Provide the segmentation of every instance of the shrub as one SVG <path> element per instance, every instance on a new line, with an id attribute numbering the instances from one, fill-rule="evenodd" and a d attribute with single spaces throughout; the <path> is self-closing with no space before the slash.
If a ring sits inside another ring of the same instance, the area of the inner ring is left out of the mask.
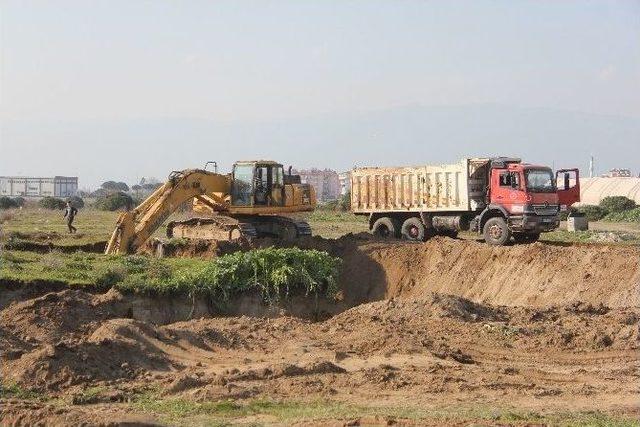
<path id="1" fill-rule="evenodd" d="M 608 211 L 601 207 L 596 205 L 586 205 L 578 208 L 577 211 L 585 215 L 589 221 L 596 221 L 600 220 L 605 217 L 608 213 Z"/>
<path id="2" fill-rule="evenodd" d="M 124 267 L 119 265 L 114 265 L 116 266 L 111 266 L 99 272 L 96 278 L 96 284 L 103 287 L 110 287 L 115 285 L 121 282 L 125 279 L 126 275 L 126 271 Z"/>
<path id="3" fill-rule="evenodd" d="M 640 207 L 636 207 L 636 208 L 619 212 L 613 212 L 607 215 L 604 219 L 608 221 L 636 222 L 640 222 Z"/>
<path id="4" fill-rule="evenodd" d="M 171 275 L 162 265 L 153 262 L 143 275 L 130 276 L 117 286 L 124 291 L 146 293 L 199 295 L 211 297 L 214 302 L 221 304 L 229 300 L 232 295 L 252 290 L 258 290 L 265 301 L 271 303 L 296 293 L 307 295 L 335 297 L 337 290 L 337 281 L 340 259 L 329 256 L 326 252 L 314 250 L 303 250 L 296 248 L 268 248 L 225 255 L 203 265 L 198 265 Z M 137 258 L 130 258 L 123 263 L 131 265 L 146 264 Z"/>
<path id="5" fill-rule="evenodd" d="M 17 207 L 15 200 L 9 197 L 3 196 L 1 197 L 0 198 L 0 209 L 9 209 Z"/>
<path id="6" fill-rule="evenodd" d="M 70 201 L 73 207 L 77 208 L 75 209 L 80 209 L 84 208 L 85 204 L 84 200 L 80 197 L 76 195 L 69 198 L 68 201 Z"/>
<path id="7" fill-rule="evenodd" d="M 120 192 L 106 195 L 98 198 L 95 203 L 95 207 L 100 210 L 110 211 L 114 211 L 123 208 L 130 209 L 133 205 L 133 201 L 131 197 L 127 194 Z"/>
<path id="8" fill-rule="evenodd" d="M 66 205 L 65 201 L 61 199 L 53 197 L 45 197 L 39 201 L 39 206 L 46 209 L 56 210 L 57 209 L 64 209 Z"/>
<path id="9" fill-rule="evenodd" d="M 351 209 L 351 195 L 350 191 L 341 196 L 339 204 L 339 208 L 343 211 L 350 211 Z"/>
<path id="10" fill-rule="evenodd" d="M 623 212 L 627 210 L 634 209 L 636 205 L 635 201 L 628 198 L 624 196 L 609 196 L 602 199 L 599 205 L 602 208 L 611 213 Z"/>
<path id="11" fill-rule="evenodd" d="M 26 200 L 22 197 L 18 196 L 13 199 L 14 203 L 16 207 L 23 207 L 25 204 Z"/>

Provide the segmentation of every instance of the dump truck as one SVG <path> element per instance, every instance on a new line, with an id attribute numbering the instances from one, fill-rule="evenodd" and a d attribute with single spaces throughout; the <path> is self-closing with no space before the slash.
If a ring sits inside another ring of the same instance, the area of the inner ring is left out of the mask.
<path id="1" fill-rule="evenodd" d="M 459 231 L 472 231 L 481 234 L 487 243 L 494 245 L 504 245 L 512 238 L 518 242 L 532 242 L 537 240 L 542 232 L 558 229 L 560 212 L 567 209 L 580 198 L 579 170 L 575 168 L 558 170 L 555 174 L 549 167 L 524 163 L 518 158 L 498 157 L 494 158 L 466 158 L 455 164 L 402 167 L 369 167 L 355 168 L 351 173 L 351 210 L 357 215 L 369 215 L 369 229 L 379 237 L 400 237 L 410 240 L 424 240 L 435 234 L 456 236 Z"/>
<path id="2" fill-rule="evenodd" d="M 314 188 L 308 184 L 301 183 L 300 176 L 291 174 L 291 167 L 286 174 L 282 164 L 267 160 L 236 162 L 230 174 L 217 173 L 217 162 L 206 162 L 204 169 L 192 169 L 172 172 L 166 182 L 133 210 L 121 213 L 105 250 L 106 254 L 123 254 L 137 252 L 159 227 L 182 205 L 192 202 L 195 216 L 184 220 L 168 222 L 167 237 L 222 241 L 233 241 L 268 236 L 289 240 L 311 235 L 309 223 L 287 216 L 292 213 L 314 211 L 316 204 L 316 196 Z M 213 165 L 214 171 L 206 170 L 209 165 Z"/>

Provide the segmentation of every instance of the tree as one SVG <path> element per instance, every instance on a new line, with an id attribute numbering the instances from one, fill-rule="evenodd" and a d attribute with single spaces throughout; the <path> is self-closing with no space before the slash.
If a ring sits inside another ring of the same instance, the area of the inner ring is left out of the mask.
<path id="1" fill-rule="evenodd" d="M 107 181 L 100 186 L 104 189 L 111 192 L 128 192 L 129 190 L 129 186 L 125 183 L 123 182 Z"/>
<path id="2" fill-rule="evenodd" d="M 96 201 L 94 206 L 100 210 L 113 211 L 124 208 L 128 210 L 133 206 L 133 199 L 128 194 L 121 192 L 112 193 L 105 196 L 99 197 Z"/>
<path id="3" fill-rule="evenodd" d="M 81 209 L 84 208 L 85 204 L 83 199 L 80 197 L 76 195 L 77 196 L 73 196 L 68 199 L 71 203 L 71 205 L 77 209 Z"/>
<path id="4" fill-rule="evenodd" d="M 63 200 L 59 198 L 51 197 L 48 196 L 43 198 L 38 202 L 40 207 L 41 207 L 45 209 L 56 210 L 64 209 L 66 206 L 66 202 Z"/>
<path id="5" fill-rule="evenodd" d="M 150 191 L 154 191 L 162 185 L 161 183 L 154 183 L 148 182 L 144 184 L 143 183 L 142 188 L 145 190 Z"/>

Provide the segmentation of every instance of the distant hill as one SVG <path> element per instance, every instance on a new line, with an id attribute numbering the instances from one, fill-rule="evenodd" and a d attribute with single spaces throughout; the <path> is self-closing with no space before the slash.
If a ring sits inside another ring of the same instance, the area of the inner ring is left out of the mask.
<path id="1" fill-rule="evenodd" d="M 155 176 L 162 179 L 172 170 L 203 165 L 206 160 L 216 160 L 225 170 L 237 159 L 271 158 L 298 167 L 328 167 L 339 170 L 368 165 L 416 164 L 430 162 L 452 162 L 467 156 L 513 155 L 522 157 L 529 161 L 561 167 L 578 165 L 586 174 L 590 153 L 595 156 L 597 174 L 614 167 L 630 168 L 636 175 L 640 169 L 640 118 L 609 116 L 546 109 L 520 108 L 492 105 L 437 107 L 414 106 L 346 115 L 331 115 L 264 122 L 226 123 L 196 119 L 168 119 L 79 122 L 40 122 L 4 121 L 0 130 L 2 153 L 0 157 L 0 174 L 56 175 L 80 175 L 81 186 L 98 184 L 106 179 L 116 179 L 134 183 L 142 176 Z"/>

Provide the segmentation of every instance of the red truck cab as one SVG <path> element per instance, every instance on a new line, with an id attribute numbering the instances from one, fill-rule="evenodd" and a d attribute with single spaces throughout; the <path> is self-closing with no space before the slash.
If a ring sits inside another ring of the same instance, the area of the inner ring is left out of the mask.
<path id="1" fill-rule="evenodd" d="M 549 167 L 522 163 L 517 159 L 493 158 L 489 171 L 486 208 L 476 219 L 474 228 L 483 234 L 488 244 L 503 245 L 513 236 L 516 241 L 536 241 L 541 232 L 552 231 L 559 227 L 559 213 L 580 199 L 579 169 L 566 169 L 558 170 L 555 175 Z"/>

